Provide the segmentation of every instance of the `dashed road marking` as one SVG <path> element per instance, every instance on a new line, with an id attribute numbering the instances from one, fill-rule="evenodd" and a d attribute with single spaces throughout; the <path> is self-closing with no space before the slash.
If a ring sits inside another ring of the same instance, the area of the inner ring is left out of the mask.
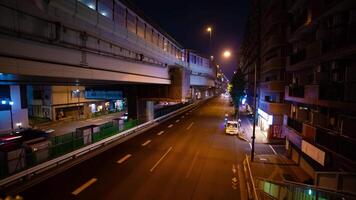
<path id="1" fill-rule="evenodd" d="M 119 164 L 123 163 L 125 161 L 133 155 L 130 154 L 128 154 L 116 162 Z"/>
<path id="2" fill-rule="evenodd" d="M 179 119 L 174 122 L 178 123 L 180 120 Z"/>
<path id="3" fill-rule="evenodd" d="M 140 145 L 145 146 L 151 142 L 151 140 L 148 140 Z"/>
<path id="4" fill-rule="evenodd" d="M 187 128 L 188 131 L 192 126 L 194 123 L 193 121 Z"/>
<path id="5" fill-rule="evenodd" d="M 185 178 L 188 178 L 189 177 L 195 163 L 199 153 L 199 151 L 197 151 L 194 157 L 191 165 L 187 173 Z"/>
<path id="6" fill-rule="evenodd" d="M 70 194 L 77 195 L 84 190 L 97 181 L 97 178 L 93 178 L 91 179 L 79 187 Z"/>
<path id="7" fill-rule="evenodd" d="M 159 135 L 160 135 L 164 133 L 164 131 L 160 131 L 160 132 L 156 134 Z"/>
<path id="8" fill-rule="evenodd" d="M 272 149 L 272 150 L 275 155 L 277 155 L 277 153 L 271 145 L 268 146 Z"/>
<path id="9" fill-rule="evenodd" d="M 165 153 L 155 164 L 150 170 L 150 172 L 153 172 L 154 170 L 159 164 L 167 155 L 172 149 L 174 147 L 171 146 Z"/>
<path id="10" fill-rule="evenodd" d="M 173 127 L 173 124 L 171 124 L 167 127 L 169 128 Z"/>
<path id="11" fill-rule="evenodd" d="M 182 120 L 185 116 L 183 116 L 185 115 L 181 116 Z"/>

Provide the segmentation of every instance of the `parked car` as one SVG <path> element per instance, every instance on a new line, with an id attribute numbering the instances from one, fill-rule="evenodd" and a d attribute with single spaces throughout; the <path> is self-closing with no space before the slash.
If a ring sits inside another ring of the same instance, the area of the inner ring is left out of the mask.
<path id="1" fill-rule="evenodd" d="M 225 129 L 225 133 L 231 135 L 237 135 L 239 132 L 239 122 L 235 121 L 227 121 Z"/>

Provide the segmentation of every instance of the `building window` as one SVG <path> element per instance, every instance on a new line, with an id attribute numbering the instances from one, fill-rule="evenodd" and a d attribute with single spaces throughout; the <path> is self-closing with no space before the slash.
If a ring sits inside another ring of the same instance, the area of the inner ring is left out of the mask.
<path id="1" fill-rule="evenodd" d="M 110 19 L 113 19 L 113 12 L 112 14 L 113 6 L 113 1 L 111 0 L 99 0 L 98 3 L 98 11 L 101 15 L 106 17 Z"/>
<path id="2" fill-rule="evenodd" d="M 152 42 L 152 28 L 150 28 L 147 24 L 146 26 L 145 33 L 146 37 L 146 41 L 148 42 Z"/>
<path id="3" fill-rule="evenodd" d="M 131 32 L 136 34 L 136 18 L 133 13 L 129 12 L 127 12 L 127 29 Z"/>
<path id="4" fill-rule="evenodd" d="M 138 19 L 137 20 L 137 35 L 142 38 L 144 38 L 145 30 L 145 26 L 144 22 Z"/>
<path id="5" fill-rule="evenodd" d="M 125 7 L 124 7 L 118 3 L 115 3 L 114 14 L 115 16 L 114 18 L 116 23 L 124 27 L 125 26 L 126 26 L 125 20 L 126 16 L 126 11 Z"/>
<path id="6" fill-rule="evenodd" d="M 71 94 L 71 98 L 80 98 L 81 93 L 79 89 L 75 90 L 72 90 Z"/>

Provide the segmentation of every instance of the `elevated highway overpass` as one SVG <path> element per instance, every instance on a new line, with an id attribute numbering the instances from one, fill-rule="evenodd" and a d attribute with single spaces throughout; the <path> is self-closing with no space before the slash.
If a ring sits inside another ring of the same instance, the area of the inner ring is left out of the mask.
<path id="1" fill-rule="evenodd" d="M 25 85 L 40 85 L 93 86 L 118 85 L 125 90 L 132 112 L 132 117 L 136 117 L 147 110 L 145 101 L 153 101 L 162 99 L 170 101 L 184 101 L 196 98 L 197 92 L 202 93 L 211 92 L 215 85 L 216 70 L 209 60 L 193 51 L 185 49 L 163 30 L 134 7 L 125 1 L 111 0 L 104 1 L 92 0 L 53 0 L 49 1 L 37 0 L 30 1 L 10 0 L 2 0 L 0 4 L 0 83 L 5 89 L 1 97 L 5 100 L 14 100 L 23 106 L 14 106 L 14 110 L 10 110 L 9 107 L 0 108 L 0 118 L 7 119 L 14 117 L 11 124 L 15 125 L 17 121 L 24 121 L 23 116 L 27 115 L 27 108 L 24 102 Z M 9 125 L 0 125 L 0 130 L 9 129 Z M 24 122 L 22 126 L 26 126 L 28 122 Z M 16 116 L 12 116 L 11 112 L 16 113 Z"/>

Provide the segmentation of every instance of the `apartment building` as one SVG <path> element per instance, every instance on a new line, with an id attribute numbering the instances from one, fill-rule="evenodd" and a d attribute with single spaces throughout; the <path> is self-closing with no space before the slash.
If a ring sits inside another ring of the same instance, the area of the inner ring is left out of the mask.
<path id="1" fill-rule="evenodd" d="M 284 130 L 291 148 L 292 158 L 308 168 L 307 161 L 320 169 L 342 170 L 355 170 L 356 158 L 355 154 L 356 136 L 355 130 L 356 126 L 356 50 L 356 2 L 351 0 L 323 0 L 318 1 L 288 1 L 288 10 L 291 15 L 287 36 L 290 47 L 290 51 L 287 62 L 286 71 L 290 76 L 289 85 L 285 87 L 285 100 L 291 104 L 291 114 L 285 115 L 284 122 L 285 126 Z M 308 159 L 300 158 L 301 154 Z"/>
<path id="2" fill-rule="evenodd" d="M 253 71 L 253 66 L 248 64 L 260 59 L 260 64 L 257 68 L 258 80 L 258 100 L 259 125 L 261 126 L 260 118 L 266 117 L 269 127 L 275 130 L 274 124 L 282 125 L 280 129 L 267 132 L 275 136 L 274 131 L 280 131 L 278 136 L 286 138 L 286 146 L 291 158 L 314 178 L 315 171 L 326 170 L 337 170 L 354 171 L 356 167 L 356 134 L 355 130 L 356 126 L 356 7 L 356 1 L 350 0 L 317 0 L 313 1 L 303 0 L 294 0 L 284 1 L 274 0 L 272 1 L 260 1 L 259 5 L 261 9 L 259 20 L 253 21 L 261 30 L 258 34 L 261 41 L 255 43 L 261 47 L 258 56 L 251 57 L 247 50 L 242 51 L 240 66 L 247 71 Z M 245 42 L 244 48 L 254 48 L 253 45 Z M 250 89 L 252 72 L 245 77 L 249 80 Z M 247 36 L 254 31 L 246 31 L 245 40 L 252 36 Z"/>
<path id="3" fill-rule="evenodd" d="M 290 105 L 284 102 L 284 86 L 287 84 L 285 71 L 288 48 L 288 44 L 286 38 L 286 29 L 288 22 L 288 14 L 286 10 L 286 3 L 282 0 L 275 0 L 273 1 L 254 1 L 250 18 L 246 28 L 245 37 L 242 50 L 240 54 L 240 66 L 246 74 L 246 78 L 248 82 L 247 93 L 247 101 L 249 105 L 253 105 L 253 96 L 254 74 L 255 66 L 257 69 L 257 83 L 258 109 L 257 107 L 258 119 L 257 124 L 266 137 L 270 139 L 283 138 L 282 132 L 283 120 L 283 115 L 290 113 Z"/>

